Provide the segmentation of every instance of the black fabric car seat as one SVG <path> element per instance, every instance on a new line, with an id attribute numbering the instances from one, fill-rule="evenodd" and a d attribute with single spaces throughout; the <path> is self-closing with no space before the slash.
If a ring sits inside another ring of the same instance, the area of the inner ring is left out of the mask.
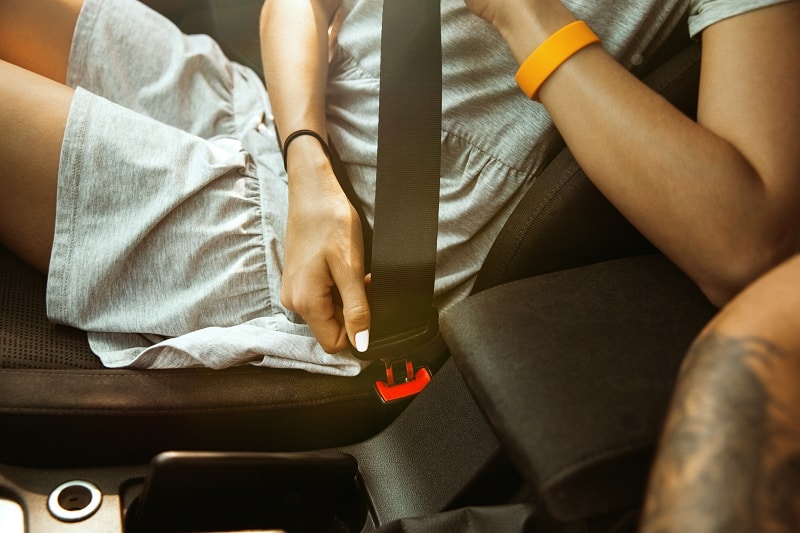
<path id="1" fill-rule="evenodd" d="M 195 369 L 142 371 L 104 369 L 89 349 L 84 332 L 47 322 L 44 306 L 45 278 L 12 255 L 8 250 L 0 247 L 0 436 L 0 462 L 15 464 L 57 465 L 108 464 L 148 461 L 155 453 L 167 449 L 305 450 L 341 445 L 363 440 L 378 431 L 399 413 L 404 404 L 382 404 L 373 390 L 373 382 L 381 376 L 379 367 L 370 367 L 359 376 L 351 378 L 317 375 L 299 371 L 239 367 L 223 370 Z"/>
<path id="2" fill-rule="evenodd" d="M 382 404 L 373 391 L 373 382 L 384 370 L 376 365 L 354 378 L 331 377 L 294 371 L 242 367 L 219 371 L 202 369 L 140 371 L 103 369 L 88 350 L 83 333 L 46 322 L 44 311 L 44 279 L 3 249 L 0 256 L 0 435 L 0 462 L 12 464 L 63 465 L 109 464 L 146 461 L 164 449 L 267 450 L 271 451 L 317 449 L 361 441 L 385 427 L 408 403 Z M 534 183 L 488 257 L 478 280 L 477 290 L 522 277 L 622 256 L 634 255 L 651 248 L 583 177 L 567 150 L 562 152 Z M 659 88 L 690 107 L 696 98 L 698 51 L 693 45 L 677 65 L 670 63 Z M 447 354 L 440 343 L 434 343 L 421 357 L 436 367 Z M 210 1 L 212 16 L 219 2 Z"/>

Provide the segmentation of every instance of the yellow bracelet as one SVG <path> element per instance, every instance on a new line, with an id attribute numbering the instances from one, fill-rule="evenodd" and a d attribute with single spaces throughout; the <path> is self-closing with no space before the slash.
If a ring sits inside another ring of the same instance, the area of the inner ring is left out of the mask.
<path id="1" fill-rule="evenodd" d="M 533 51 L 527 59 L 522 63 L 515 76 L 516 82 L 527 96 L 532 99 L 536 99 L 536 94 L 541 86 L 557 68 L 578 51 L 591 44 L 600 42 L 599 38 L 584 21 L 575 21 L 558 30 Z"/>

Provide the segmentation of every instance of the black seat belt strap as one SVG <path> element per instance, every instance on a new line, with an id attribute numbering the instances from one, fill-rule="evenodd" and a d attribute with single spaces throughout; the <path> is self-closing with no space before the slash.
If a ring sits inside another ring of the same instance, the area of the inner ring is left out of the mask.
<path id="1" fill-rule="evenodd" d="M 395 360 L 407 359 L 409 352 L 431 338 L 437 332 L 438 318 L 432 304 L 435 273 L 438 218 L 441 147 L 441 29 L 439 0 L 384 0 L 383 9 L 376 196 L 371 264 L 372 278 L 370 297 L 372 319 L 369 350 L 360 356 L 366 359 L 384 359 L 388 370 Z"/>

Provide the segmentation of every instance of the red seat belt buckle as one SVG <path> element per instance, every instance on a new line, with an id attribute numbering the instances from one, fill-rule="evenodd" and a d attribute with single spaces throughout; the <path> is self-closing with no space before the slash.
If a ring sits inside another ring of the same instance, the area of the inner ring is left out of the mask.
<path id="1" fill-rule="evenodd" d="M 386 367 L 386 380 L 379 380 L 375 382 L 375 387 L 378 394 L 382 401 L 386 403 L 414 396 L 423 390 L 431 380 L 431 373 L 425 366 L 415 370 L 412 360 L 398 360 L 390 362 L 383 360 Z"/>

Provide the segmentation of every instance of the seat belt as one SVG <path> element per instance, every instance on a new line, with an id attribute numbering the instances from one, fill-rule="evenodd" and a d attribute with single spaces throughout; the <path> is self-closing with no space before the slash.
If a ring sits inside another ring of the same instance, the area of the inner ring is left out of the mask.
<path id="1" fill-rule="evenodd" d="M 371 260 L 372 279 L 369 298 L 372 317 L 369 350 L 357 356 L 367 360 L 383 360 L 387 371 L 386 381 L 379 381 L 376 385 L 384 402 L 417 393 L 431 378 L 427 369 L 415 369 L 410 358 L 414 351 L 432 339 L 438 331 L 438 313 L 433 306 L 438 220 L 441 149 L 441 107 L 442 101 L 440 0 L 384 0 L 382 23 L 378 141 L 374 224 Z"/>

